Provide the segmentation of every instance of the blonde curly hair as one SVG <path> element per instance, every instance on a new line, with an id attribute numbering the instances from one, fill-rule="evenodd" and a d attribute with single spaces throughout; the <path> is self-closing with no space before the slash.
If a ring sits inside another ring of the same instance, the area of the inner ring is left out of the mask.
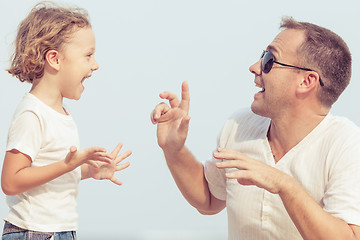
<path id="1" fill-rule="evenodd" d="M 27 82 L 32 83 L 34 79 L 38 79 L 42 77 L 44 73 L 45 59 L 46 53 L 50 50 L 54 50 L 61 51 L 63 44 L 67 42 L 71 36 L 72 33 L 78 28 L 91 27 L 86 10 L 79 8 L 69 8 L 61 7 L 51 2 L 41 2 L 33 7 L 29 14 L 19 25 L 15 42 L 15 50 L 12 59 L 10 68 L 6 70 L 11 74 L 16 77 L 22 82 Z"/>

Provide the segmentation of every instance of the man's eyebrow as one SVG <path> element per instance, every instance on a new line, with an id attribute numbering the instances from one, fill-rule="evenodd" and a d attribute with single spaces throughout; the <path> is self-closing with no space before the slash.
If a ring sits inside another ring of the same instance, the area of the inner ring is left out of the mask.
<path id="1" fill-rule="evenodd" d="M 279 58 L 281 58 L 281 51 L 280 53 L 277 47 L 276 49 L 276 47 L 272 45 L 268 45 L 267 49 L 266 50 L 271 52 L 274 56 L 275 58 L 275 60 Z"/>
<path id="2" fill-rule="evenodd" d="M 273 54 L 274 52 L 278 53 L 277 49 L 273 46 L 271 45 L 267 45 L 269 46 L 265 49 L 268 51 L 271 51 Z"/>

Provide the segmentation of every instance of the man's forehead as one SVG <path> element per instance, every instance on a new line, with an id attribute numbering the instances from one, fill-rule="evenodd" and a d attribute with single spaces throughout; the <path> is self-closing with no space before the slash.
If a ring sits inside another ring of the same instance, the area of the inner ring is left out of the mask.
<path id="1" fill-rule="evenodd" d="M 285 29 L 278 34 L 270 44 L 269 43 L 268 49 L 277 52 L 284 52 L 291 51 L 296 52 L 296 51 L 299 47 L 305 40 L 305 34 L 304 30 L 292 29 Z"/>

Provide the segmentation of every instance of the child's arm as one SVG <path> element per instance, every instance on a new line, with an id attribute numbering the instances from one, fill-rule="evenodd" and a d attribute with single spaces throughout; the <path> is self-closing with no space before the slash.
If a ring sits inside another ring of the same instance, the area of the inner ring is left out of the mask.
<path id="1" fill-rule="evenodd" d="M 100 162 L 96 162 L 95 165 L 91 166 L 88 164 L 83 164 L 81 167 L 81 171 L 82 175 L 81 179 L 92 178 L 99 180 L 105 179 L 109 179 L 110 180 L 114 183 L 118 185 L 122 185 L 122 182 L 117 179 L 114 175 L 115 172 L 118 171 L 122 170 L 128 167 L 131 164 L 128 162 L 120 164 L 124 159 L 128 157 L 132 154 L 131 149 L 126 152 L 119 155 L 118 154 L 120 151 L 123 145 L 122 143 L 119 143 L 110 155 L 112 160 L 110 163 Z"/>
<path id="2" fill-rule="evenodd" d="M 82 150 L 78 150 L 74 147 L 72 147 L 64 160 L 44 166 L 38 167 L 32 167 L 30 157 L 14 149 L 6 152 L 2 170 L 1 183 L 3 192 L 7 195 L 16 195 L 48 182 L 72 170 L 86 162 L 90 162 L 92 160 L 110 163 L 111 161 L 111 156 L 107 154 L 105 149 L 98 147 L 89 148 Z M 94 166 L 94 161 L 90 163 Z"/>

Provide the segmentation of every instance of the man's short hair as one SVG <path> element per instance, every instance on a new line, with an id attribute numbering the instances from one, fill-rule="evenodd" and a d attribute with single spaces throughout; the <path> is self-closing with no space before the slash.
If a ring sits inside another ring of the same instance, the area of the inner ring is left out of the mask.
<path id="1" fill-rule="evenodd" d="M 331 107 L 348 85 L 351 77 L 351 54 L 347 45 L 341 37 L 329 30 L 311 23 L 303 22 L 299 22 L 290 17 L 286 17 L 282 19 L 280 28 L 304 30 L 305 34 L 305 40 L 299 48 L 298 53 L 300 63 L 304 67 L 316 70 L 319 74 L 325 86 L 321 87 L 318 97 L 320 103 L 327 107 Z"/>

